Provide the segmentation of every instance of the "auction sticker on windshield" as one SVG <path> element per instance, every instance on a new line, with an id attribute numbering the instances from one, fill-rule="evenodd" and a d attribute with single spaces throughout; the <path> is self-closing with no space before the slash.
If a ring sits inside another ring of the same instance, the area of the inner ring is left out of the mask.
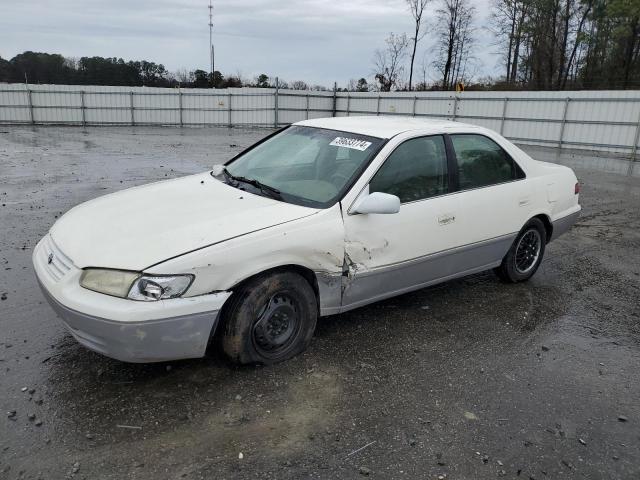
<path id="1" fill-rule="evenodd" d="M 336 137 L 330 144 L 331 146 L 335 146 L 353 149 L 361 151 L 365 151 L 372 143 L 370 142 L 354 138 L 340 137 Z"/>

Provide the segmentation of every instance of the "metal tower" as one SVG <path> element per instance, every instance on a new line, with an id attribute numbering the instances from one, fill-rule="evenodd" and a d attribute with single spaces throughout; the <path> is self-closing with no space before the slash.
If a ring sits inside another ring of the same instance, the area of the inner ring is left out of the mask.
<path id="1" fill-rule="evenodd" d="M 209 7 L 208 5 L 209 13 L 209 34 L 210 56 L 210 72 L 212 84 L 212 87 L 215 87 L 214 82 L 215 77 L 214 74 L 215 70 L 214 55 L 214 47 L 212 39 L 213 25 L 213 7 L 212 0 L 209 0 Z"/>

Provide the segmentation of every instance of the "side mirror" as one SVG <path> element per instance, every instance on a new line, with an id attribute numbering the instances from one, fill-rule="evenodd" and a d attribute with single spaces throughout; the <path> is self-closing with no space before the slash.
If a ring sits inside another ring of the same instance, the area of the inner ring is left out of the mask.
<path id="1" fill-rule="evenodd" d="M 360 214 L 394 214 L 399 212 L 400 208 L 400 200 L 397 196 L 380 192 L 373 192 L 373 193 L 366 195 L 357 202 L 353 211 Z"/>

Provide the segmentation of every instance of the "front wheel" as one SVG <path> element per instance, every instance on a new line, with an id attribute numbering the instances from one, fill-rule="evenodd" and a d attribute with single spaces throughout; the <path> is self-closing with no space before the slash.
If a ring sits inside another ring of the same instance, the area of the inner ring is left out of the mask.
<path id="1" fill-rule="evenodd" d="M 240 287 L 229 300 L 229 304 L 224 307 L 222 320 L 224 329 L 221 337 L 222 347 L 226 355 L 235 363 L 246 364 L 254 363 L 273 364 L 289 359 L 305 350 L 310 342 L 315 329 L 318 312 L 316 296 L 311 286 L 305 278 L 295 272 L 275 272 L 256 277 Z"/>
<path id="2" fill-rule="evenodd" d="M 534 218 L 529 221 L 519 233 L 511 247 L 503 259 L 501 265 L 495 269 L 496 273 L 502 280 L 513 283 L 525 281 L 532 277 L 537 270 L 542 260 L 544 254 L 546 241 L 546 231 L 544 225 L 541 220 Z"/>

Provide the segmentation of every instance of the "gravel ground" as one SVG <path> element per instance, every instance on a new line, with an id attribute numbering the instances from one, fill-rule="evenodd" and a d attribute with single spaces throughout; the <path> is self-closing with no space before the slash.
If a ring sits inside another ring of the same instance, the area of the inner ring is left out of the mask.
<path id="1" fill-rule="evenodd" d="M 489 272 L 442 284 L 320 321 L 311 349 L 301 356 L 274 367 L 235 367 L 218 358 L 147 365 L 123 364 L 83 349 L 66 333 L 37 288 L 30 261 L 31 250 L 59 215 L 84 200 L 127 187 L 204 170 L 264 136 L 268 130 L 234 129 L 0 127 L 0 479 L 101 479 L 362 478 L 479 479 L 500 477 L 530 479 L 558 478 L 639 479 L 640 471 L 640 163 L 634 176 L 623 175 L 629 164 L 617 158 L 530 148 L 535 156 L 572 165 L 583 183 L 583 217 L 569 233 L 549 245 L 539 273 L 527 284 L 503 285 Z"/>

